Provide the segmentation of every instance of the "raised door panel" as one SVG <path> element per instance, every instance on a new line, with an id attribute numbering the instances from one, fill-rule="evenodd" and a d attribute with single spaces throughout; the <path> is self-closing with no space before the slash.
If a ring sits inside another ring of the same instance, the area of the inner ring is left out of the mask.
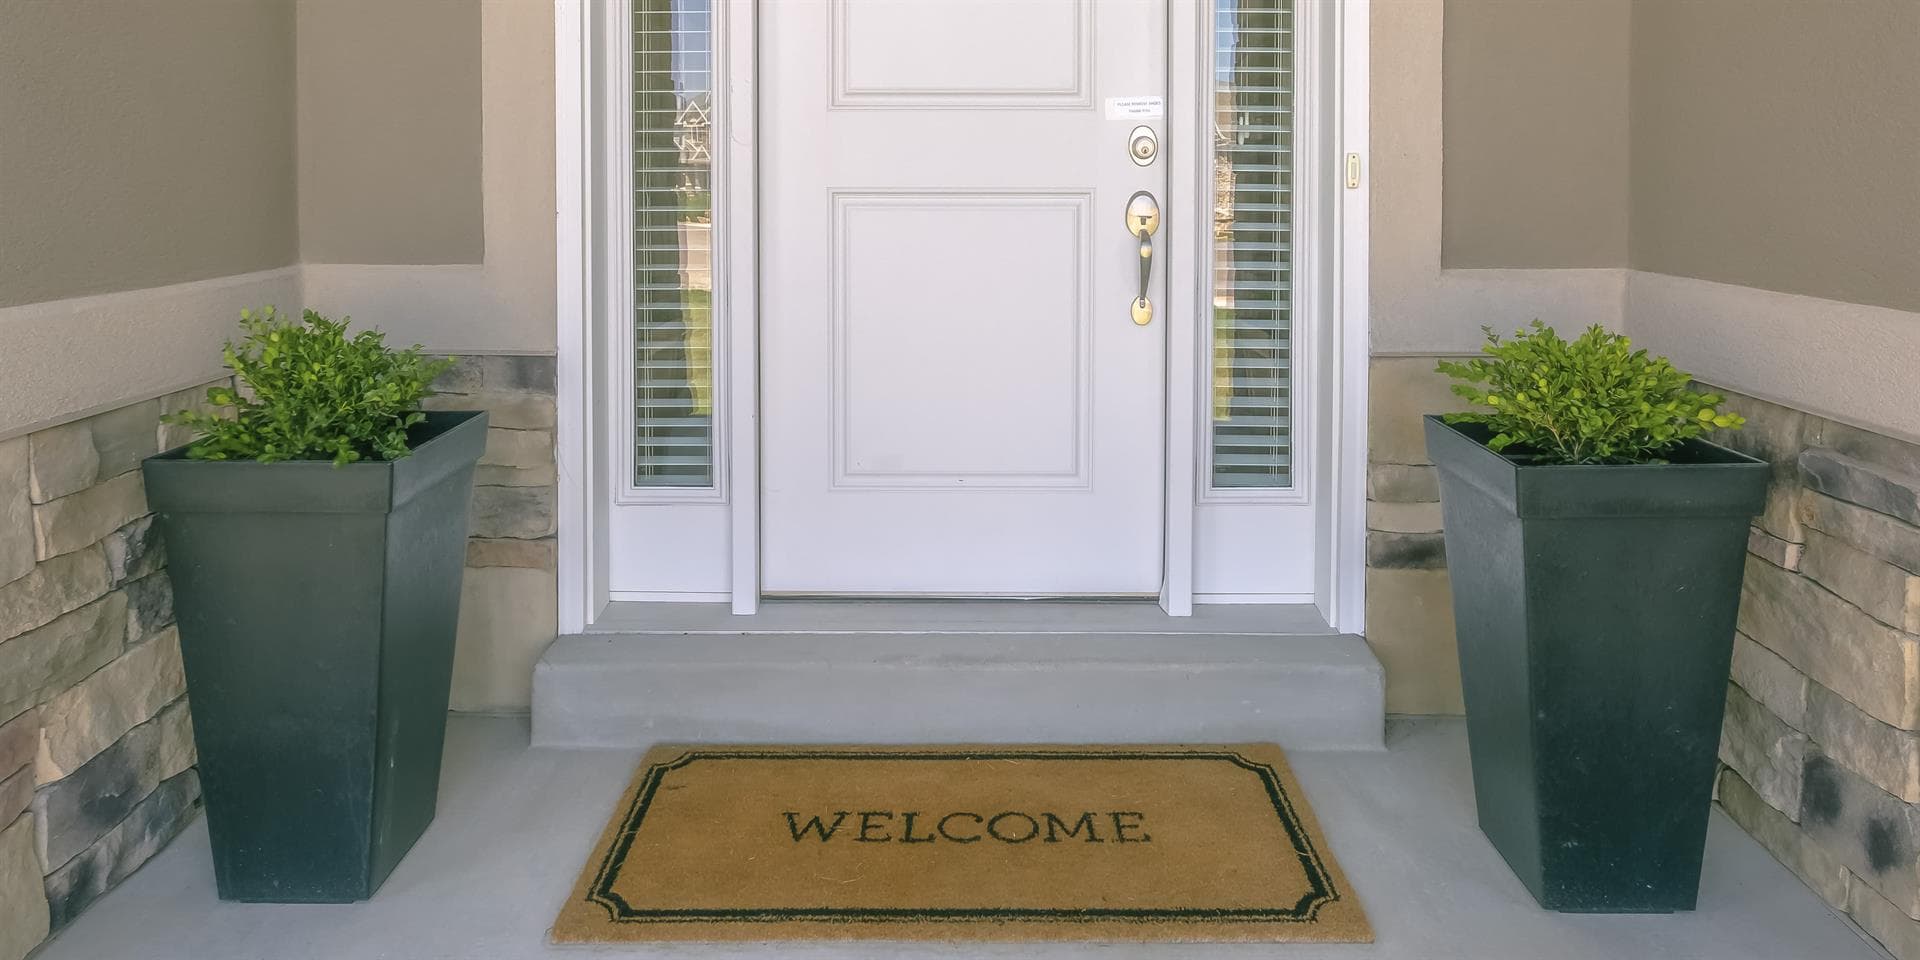
<path id="1" fill-rule="evenodd" d="M 1090 452 L 1088 377 L 1089 193 L 1047 195 L 840 195 L 836 197 L 833 384 L 835 486 L 930 486 L 950 489 L 1085 486 Z"/>
<path id="2" fill-rule="evenodd" d="M 1092 0 L 833 0 L 834 105 L 841 106 L 1084 106 L 1092 103 Z"/>

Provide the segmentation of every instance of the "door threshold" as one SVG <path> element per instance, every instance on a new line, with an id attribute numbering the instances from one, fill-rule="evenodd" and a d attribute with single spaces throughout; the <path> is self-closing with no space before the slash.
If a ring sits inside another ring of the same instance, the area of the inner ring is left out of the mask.
<path id="1" fill-rule="evenodd" d="M 608 604 L 586 634 L 1026 634 L 1325 636 L 1336 634 L 1313 603 L 1197 604 L 1191 617 L 1169 617 L 1153 600 L 1115 599 L 988 600 L 984 599 L 779 599 L 764 599 L 754 615 L 734 615 L 726 604 L 708 603 L 618 601 Z"/>
<path id="2" fill-rule="evenodd" d="M 964 602 L 1013 603 L 1053 602 L 1074 603 L 1112 603 L 1157 602 L 1157 595 L 1145 592 L 1126 594 L 1064 594 L 1042 593 L 1027 595 L 996 593 L 892 593 L 830 594 L 799 592 L 765 591 L 762 595 L 763 601 L 801 601 L 825 603 L 842 602 Z"/>

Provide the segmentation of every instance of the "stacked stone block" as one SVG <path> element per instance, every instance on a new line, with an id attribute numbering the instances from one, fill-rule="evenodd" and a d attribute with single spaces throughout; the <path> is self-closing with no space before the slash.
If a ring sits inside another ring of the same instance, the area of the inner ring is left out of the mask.
<path id="1" fill-rule="evenodd" d="M 18 960 L 148 859 L 194 817 L 199 801 L 190 720 L 164 554 L 147 507 L 139 467 L 141 458 L 185 440 L 178 430 L 159 423 L 162 414 L 203 402 L 205 388 L 194 388 L 0 442 L 0 960 Z"/>
<path id="2" fill-rule="evenodd" d="M 434 386 L 441 392 L 427 402 L 431 409 L 489 411 L 488 444 L 477 468 L 455 664 L 452 708 L 464 711 L 524 711 L 530 703 L 533 663 L 554 637 L 557 623 L 555 418 L 556 366 L 552 356 L 516 355 L 456 356 L 456 366 Z"/>
<path id="3" fill-rule="evenodd" d="M 1774 471 L 1767 509 L 1752 530 L 1722 745 L 1718 795 L 1722 808 L 1833 906 L 1844 911 L 1901 960 L 1920 960 L 1920 446 L 1752 398 L 1732 396 L 1728 404 L 1748 418 L 1746 429 L 1716 439 L 1772 462 Z"/>
<path id="4" fill-rule="evenodd" d="M 1387 706 L 1390 713 L 1420 715 L 1462 713 L 1462 704 L 1436 472 L 1426 452 L 1422 414 L 1463 409 L 1464 402 L 1450 392 L 1450 381 L 1435 372 L 1436 357 L 1375 357 L 1370 367 L 1369 464 L 1367 483 L 1366 639 L 1384 665 L 1387 677 Z"/>

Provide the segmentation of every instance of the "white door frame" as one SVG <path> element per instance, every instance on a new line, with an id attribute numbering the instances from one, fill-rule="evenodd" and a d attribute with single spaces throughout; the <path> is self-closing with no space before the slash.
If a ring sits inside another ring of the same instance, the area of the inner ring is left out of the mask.
<path id="1" fill-rule="evenodd" d="M 578 634 L 596 619 L 608 601 L 609 405 L 597 401 L 614 379 L 602 319 L 623 297 L 612 285 L 626 278 L 609 264 L 605 170 L 628 156 L 624 144 L 605 143 L 604 130 L 621 128 L 624 99 L 605 95 L 604 77 L 626 38 L 604 28 L 610 8 L 603 0 L 554 0 L 556 85 L 557 449 L 558 631 Z M 727 344 L 718 378 L 724 398 L 732 611 L 750 615 L 760 602 L 757 274 L 756 0 L 715 0 L 715 114 L 722 125 L 715 139 L 714 219 L 725 246 L 715 251 L 715 322 Z M 1330 263 L 1322 267 L 1326 337 L 1315 349 L 1320 374 L 1314 427 L 1323 439 L 1311 468 L 1323 518 L 1317 526 L 1315 604 L 1333 627 L 1348 634 L 1364 631 L 1366 430 L 1368 353 L 1368 183 L 1348 176 L 1318 233 Z M 1172 616 L 1192 613 L 1200 339 L 1173 337 L 1168 348 L 1166 568 L 1161 604 Z M 1317 94 L 1338 147 L 1316 151 L 1322 163 L 1340 155 L 1351 174 L 1368 154 L 1369 0 L 1303 0 L 1326 18 L 1335 89 Z M 1171 0 L 1169 104 L 1200 105 L 1209 0 Z M 1211 148 L 1192 150 L 1169 170 L 1170 198 L 1185 196 L 1207 208 L 1210 178 L 1202 175 Z M 1173 280 L 1196 308 L 1211 301 L 1194 256 L 1176 258 Z M 1205 142 L 1199 129 L 1181 132 L 1179 115 L 1170 110 L 1168 139 L 1188 135 L 1197 147 Z M 1185 249 L 1201 250 L 1199 231 Z"/>

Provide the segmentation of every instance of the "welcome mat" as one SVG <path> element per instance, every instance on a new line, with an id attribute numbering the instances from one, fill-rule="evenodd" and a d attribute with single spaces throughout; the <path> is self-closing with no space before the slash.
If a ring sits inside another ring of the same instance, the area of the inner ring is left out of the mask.
<path id="1" fill-rule="evenodd" d="M 1202 941 L 1371 941 L 1370 928 L 1276 745 L 1159 747 L 661 747 L 648 753 L 554 925 L 558 942 L 783 940 L 788 939 Z"/>

